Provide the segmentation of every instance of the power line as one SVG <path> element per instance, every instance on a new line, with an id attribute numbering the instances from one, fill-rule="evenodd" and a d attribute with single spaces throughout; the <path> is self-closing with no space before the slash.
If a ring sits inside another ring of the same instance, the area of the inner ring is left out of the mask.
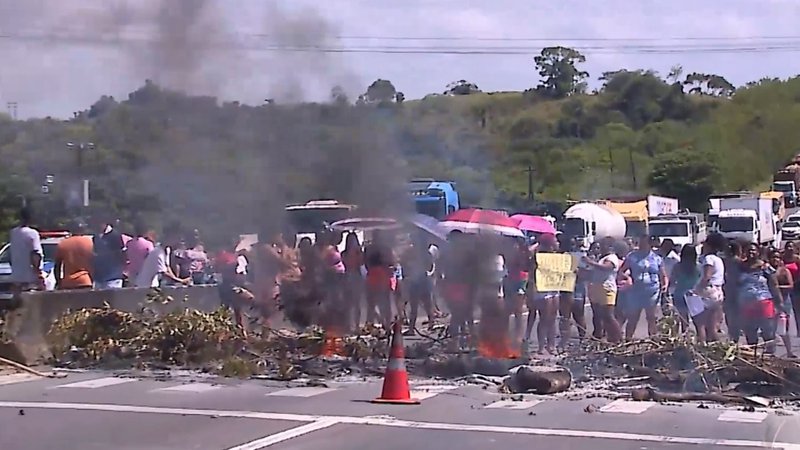
<path id="1" fill-rule="evenodd" d="M 196 47 L 211 50 L 232 50 L 301 53 L 351 53 L 396 54 L 465 55 L 531 55 L 541 52 L 541 46 L 489 46 L 485 45 L 457 46 L 430 45 L 422 46 L 394 45 L 381 44 L 373 45 L 293 45 L 265 42 L 257 35 L 241 35 L 251 39 L 207 39 L 193 43 Z M 660 44 L 613 44 L 577 45 L 572 47 L 579 51 L 595 54 L 730 54 L 757 53 L 792 53 L 800 51 L 800 37 L 784 37 L 782 41 L 760 43 L 756 42 L 741 42 L 735 43 L 666 45 Z M 118 46 L 149 44 L 157 44 L 158 40 L 151 37 L 60 34 L 0 33 L 0 41 L 22 41 L 45 42 L 58 45 L 85 45 Z"/>

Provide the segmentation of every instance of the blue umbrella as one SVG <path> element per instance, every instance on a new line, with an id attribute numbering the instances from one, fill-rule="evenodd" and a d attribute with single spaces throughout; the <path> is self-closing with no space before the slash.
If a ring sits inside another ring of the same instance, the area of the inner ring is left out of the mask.
<path id="1" fill-rule="evenodd" d="M 438 220 L 430 216 L 422 214 L 415 214 L 407 220 L 414 226 L 434 237 L 442 241 L 447 241 L 447 231 L 440 224 Z"/>

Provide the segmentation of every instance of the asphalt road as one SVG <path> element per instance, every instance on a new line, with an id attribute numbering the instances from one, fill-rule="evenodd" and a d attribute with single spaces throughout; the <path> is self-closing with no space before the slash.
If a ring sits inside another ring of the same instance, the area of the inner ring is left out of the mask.
<path id="1" fill-rule="evenodd" d="M 212 378 L 150 377 L 131 378 L 115 377 L 108 373 L 72 373 L 64 379 L 0 378 L 0 450 L 94 449 L 238 450 L 267 448 L 301 450 L 447 448 L 479 449 L 548 446 L 552 448 L 592 448 L 596 450 L 708 448 L 763 448 L 766 439 L 783 423 L 779 441 L 800 438 L 786 433 L 800 434 L 800 417 L 767 410 L 750 412 L 718 408 L 701 409 L 695 404 L 669 405 L 598 398 L 571 401 L 563 398 L 526 396 L 514 402 L 495 392 L 473 385 L 439 384 L 430 380 L 412 380 L 413 395 L 421 399 L 421 405 L 407 406 L 376 405 L 368 402 L 380 393 L 380 380 L 362 380 L 329 384 L 325 387 L 301 387 L 260 380 L 244 381 Z M 773 448 L 800 448 L 798 444 Z"/>

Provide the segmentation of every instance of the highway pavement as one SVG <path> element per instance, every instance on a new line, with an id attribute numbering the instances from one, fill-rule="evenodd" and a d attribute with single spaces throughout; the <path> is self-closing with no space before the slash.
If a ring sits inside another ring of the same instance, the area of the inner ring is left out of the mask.
<path id="1" fill-rule="evenodd" d="M 139 373 L 137 377 L 106 372 L 83 372 L 55 380 L 19 375 L 0 376 L 0 450 L 138 449 L 181 450 L 330 449 L 476 449 L 538 447 L 604 450 L 709 448 L 799 448 L 800 418 L 786 411 L 761 409 L 749 411 L 713 406 L 699 409 L 698 404 L 662 404 L 603 398 L 575 400 L 550 396 L 503 396 L 491 388 L 432 380 L 412 380 L 412 395 L 420 399 L 422 404 L 410 406 L 378 405 L 369 402 L 380 394 L 381 379 L 344 380 L 321 385 L 300 381 L 290 384 L 264 380 L 234 380 L 198 375 Z M 768 444 L 779 429 L 778 440 L 790 442 L 773 447 Z"/>

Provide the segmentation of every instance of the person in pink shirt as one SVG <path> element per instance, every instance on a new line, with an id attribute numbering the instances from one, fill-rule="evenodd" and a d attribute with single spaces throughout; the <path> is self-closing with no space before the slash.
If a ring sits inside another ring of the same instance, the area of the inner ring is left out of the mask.
<path id="1" fill-rule="evenodd" d="M 126 253 L 127 261 L 125 272 L 128 280 L 135 280 L 145 260 L 154 247 L 154 243 L 148 238 L 148 230 L 143 224 L 138 224 L 135 228 L 135 233 L 136 237 L 128 241 Z"/>

